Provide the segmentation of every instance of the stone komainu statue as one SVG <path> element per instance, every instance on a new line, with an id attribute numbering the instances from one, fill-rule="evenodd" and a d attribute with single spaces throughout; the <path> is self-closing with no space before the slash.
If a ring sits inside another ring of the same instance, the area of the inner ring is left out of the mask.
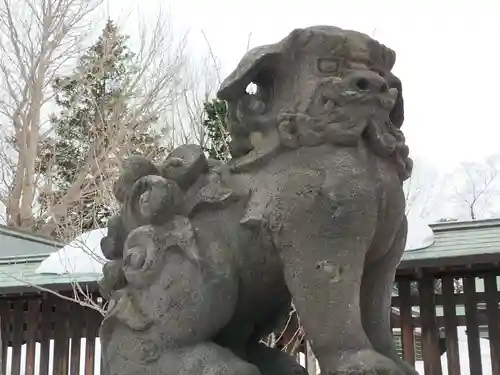
<path id="1" fill-rule="evenodd" d="M 105 370 L 107 375 L 220 375 L 301 375 L 307 372 L 286 354 L 262 345 L 259 340 L 273 330 L 280 317 L 288 312 L 292 299 L 323 374 L 367 374 L 419 375 L 400 359 L 393 345 L 389 318 L 393 277 L 405 247 L 407 227 L 402 182 L 409 177 L 412 164 L 402 131 L 403 105 L 401 82 L 391 73 L 396 53 L 363 34 L 328 26 L 317 26 L 294 31 L 279 43 L 256 48 L 246 54 L 234 72 L 223 83 L 217 96 L 228 102 L 232 159 L 227 165 L 207 160 L 200 148 L 191 144 L 175 149 L 160 166 L 138 157 L 129 159 L 113 191 L 123 207 L 119 216 L 112 218 L 101 248 L 108 259 L 100 289 L 109 300 L 109 310 L 101 329 Z M 253 82 L 258 92 L 249 95 L 245 89 Z"/>

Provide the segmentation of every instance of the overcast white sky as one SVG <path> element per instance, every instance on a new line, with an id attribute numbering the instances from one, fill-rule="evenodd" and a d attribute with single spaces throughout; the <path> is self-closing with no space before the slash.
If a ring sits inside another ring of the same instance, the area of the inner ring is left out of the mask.
<path id="1" fill-rule="evenodd" d="M 421 0 L 417 1 L 387 0 L 308 0 L 254 0 L 250 1 L 230 0 L 108 0 L 110 15 L 115 17 L 139 10 L 143 17 L 155 17 L 160 5 L 168 9 L 177 28 L 190 30 L 190 41 L 203 50 L 206 46 L 201 31 L 205 32 L 216 55 L 221 61 L 223 75 L 228 74 L 235 66 L 245 51 L 250 32 L 250 46 L 276 42 L 295 28 L 321 24 L 327 24 L 358 30 L 373 36 L 398 52 L 395 71 L 403 81 L 406 109 L 405 132 L 413 154 L 447 167 L 461 159 L 477 159 L 500 151 L 500 135 L 498 113 L 500 106 L 500 74 L 496 71 L 500 58 L 500 2 L 495 0 Z"/>

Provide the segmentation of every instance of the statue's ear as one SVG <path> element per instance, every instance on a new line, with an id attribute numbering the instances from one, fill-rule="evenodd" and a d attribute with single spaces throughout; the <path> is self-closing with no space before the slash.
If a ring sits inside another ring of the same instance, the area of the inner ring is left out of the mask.
<path id="1" fill-rule="evenodd" d="M 246 154 L 252 150 L 253 146 L 250 138 L 250 134 L 253 130 L 253 123 L 258 121 L 266 110 L 269 98 L 269 93 L 272 93 L 273 77 L 273 67 L 277 65 L 277 60 L 281 58 L 282 48 L 279 43 L 255 48 L 249 51 L 242 59 L 235 70 L 224 80 L 217 94 L 218 99 L 227 101 L 228 107 L 228 119 L 229 131 L 231 135 L 230 149 L 233 157 L 239 157 Z M 249 95 L 247 92 L 247 86 L 252 82 L 257 85 L 257 95 Z"/>
<path id="2" fill-rule="evenodd" d="M 272 68 L 275 64 L 282 54 L 282 47 L 281 43 L 279 43 L 255 48 L 246 53 L 236 68 L 223 82 L 217 94 L 218 98 L 222 100 L 232 101 L 242 96 L 246 91 L 248 85 L 258 79 L 262 72 Z"/>
<path id="3" fill-rule="evenodd" d="M 236 101 L 245 94 L 247 86 L 252 82 L 264 89 L 271 83 L 271 79 L 280 59 L 288 52 L 294 49 L 296 42 L 304 33 L 304 29 L 296 29 L 285 38 L 277 43 L 254 48 L 245 54 L 235 70 L 224 80 L 217 94 L 218 98 L 222 100 L 232 101 Z"/>

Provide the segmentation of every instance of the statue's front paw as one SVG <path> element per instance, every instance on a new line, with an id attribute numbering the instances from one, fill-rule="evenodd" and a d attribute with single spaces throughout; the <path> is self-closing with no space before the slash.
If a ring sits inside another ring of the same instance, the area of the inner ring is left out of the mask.
<path id="1" fill-rule="evenodd" d="M 322 369 L 322 373 L 330 375 L 407 375 L 402 370 L 395 362 L 373 350 L 364 349 L 359 351 L 345 352 L 330 365 L 327 360 L 326 369 Z"/>

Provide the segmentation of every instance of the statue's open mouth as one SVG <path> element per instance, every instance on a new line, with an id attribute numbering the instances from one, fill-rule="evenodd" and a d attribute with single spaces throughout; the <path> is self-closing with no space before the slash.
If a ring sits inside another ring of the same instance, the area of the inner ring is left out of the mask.
<path id="1" fill-rule="evenodd" d="M 398 90 L 395 88 L 391 88 L 384 93 L 372 93 L 349 89 L 344 90 L 340 93 L 334 93 L 334 94 L 326 92 L 321 95 L 321 99 L 325 113 L 332 113 L 337 107 L 341 107 L 351 105 L 354 103 L 370 105 L 373 105 L 384 110 L 388 113 L 394 108 L 398 97 Z"/>

